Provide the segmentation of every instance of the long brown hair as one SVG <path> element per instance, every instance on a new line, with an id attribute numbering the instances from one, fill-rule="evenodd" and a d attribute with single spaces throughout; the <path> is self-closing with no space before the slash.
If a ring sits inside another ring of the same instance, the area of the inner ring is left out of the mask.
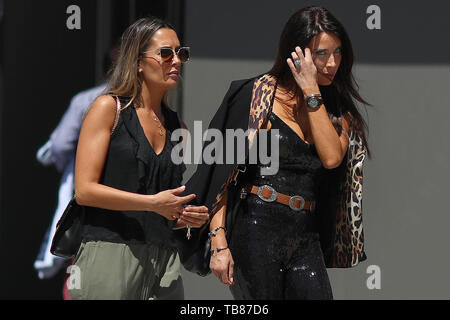
<path id="1" fill-rule="evenodd" d="M 120 52 L 109 81 L 108 90 L 108 94 L 130 97 L 130 99 L 123 109 L 134 103 L 137 105 L 142 105 L 141 97 L 142 81 L 138 74 L 138 65 L 140 60 L 143 56 L 149 45 L 152 36 L 159 30 L 163 28 L 167 28 L 175 30 L 172 25 L 156 17 L 146 17 L 138 20 L 127 28 L 122 36 L 121 41 Z"/>
<path id="2" fill-rule="evenodd" d="M 339 135 L 342 129 L 341 122 L 341 116 L 348 111 L 352 115 L 351 128 L 359 134 L 368 153 L 369 158 L 371 155 L 366 137 L 366 131 L 368 132 L 367 124 L 359 112 L 355 104 L 354 99 L 367 106 L 372 106 L 362 98 L 358 92 L 358 86 L 352 72 L 354 57 L 352 46 L 349 37 L 342 24 L 326 9 L 322 7 L 311 6 L 302 9 L 293 14 L 286 24 L 281 34 L 277 57 L 274 65 L 268 73 L 276 78 L 279 85 L 289 92 L 294 99 L 297 99 L 298 105 L 303 101 L 303 94 L 296 82 L 292 74 L 286 61 L 290 57 L 296 46 L 305 48 L 315 36 L 322 32 L 327 32 L 335 34 L 342 41 L 342 61 L 332 84 L 328 86 L 320 86 L 320 90 L 322 95 L 331 120 Z"/>

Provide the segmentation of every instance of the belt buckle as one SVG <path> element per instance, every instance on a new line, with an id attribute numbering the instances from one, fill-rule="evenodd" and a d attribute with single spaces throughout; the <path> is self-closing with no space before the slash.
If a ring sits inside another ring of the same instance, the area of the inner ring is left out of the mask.
<path id="1" fill-rule="evenodd" d="M 292 210 L 297 211 L 301 211 L 304 207 L 305 201 L 303 197 L 298 195 L 294 195 L 296 196 L 292 196 L 289 201 L 289 206 Z M 298 199 L 301 201 L 301 204 L 299 208 L 294 207 L 294 202 L 297 198 Z"/>
<path id="2" fill-rule="evenodd" d="M 258 188 L 257 194 L 261 200 L 268 202 L 272 202 L 276 200 L 278 195 L 278 194 L 275 190 L 275 189 L 270 186 L 266 185 L 263 185 Z M 269 199 L 265 197 L 262 194 L 264 188 L 266 188 L 273 192 Z"/>

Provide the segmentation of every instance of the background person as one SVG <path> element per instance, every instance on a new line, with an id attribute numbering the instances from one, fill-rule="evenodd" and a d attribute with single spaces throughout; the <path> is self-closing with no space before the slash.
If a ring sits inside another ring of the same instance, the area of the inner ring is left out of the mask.
<path id="1" fill-rule="evenodd" d="M 99 95 L 106 92 L 107 85 L 106 82 L 107 75 L 117 57 L 119 46 L 114 46 L 104 55 L 103 64 L 103 72 L 104 82 L 98 86 L 83 91 L 78 93 L 72 98 L 68 108 L 47 142 L 38 150 L 36 157 L 39 162 L 45 166 L 54 165 L 62 175 L 58 192 L 58 199 L 54 215 L 50 225 L 45 234 L 37 257 L 34 263 L 34 267 L 37 272 L 40 279 L 49 279 L 55 276 L 64 268 L 72 263 L 66 259 L 55 256 L 50 253 L 51 241 L 54 235 L 57 223 L 61 217 L 67 205 L 72 198 L 74 193 L 74 171 L 76 148 L 83 119 L 88 108 Z M 66 288 L 64 285 L 63 296 L 66 300 L 69 298 Z"/>

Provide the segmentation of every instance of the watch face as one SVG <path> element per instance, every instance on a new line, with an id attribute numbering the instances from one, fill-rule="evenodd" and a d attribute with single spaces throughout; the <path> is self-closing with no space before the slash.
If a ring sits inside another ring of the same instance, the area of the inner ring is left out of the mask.
<path id="1" fill-rule="evenodd" d="M 309 98 L 307 102 L 308 106 L 312 108 L 316 108 L 318 107 L 320 102 L 319 103 L 319 99 L 315 97 L 310 97 L 312 98 Z"/>

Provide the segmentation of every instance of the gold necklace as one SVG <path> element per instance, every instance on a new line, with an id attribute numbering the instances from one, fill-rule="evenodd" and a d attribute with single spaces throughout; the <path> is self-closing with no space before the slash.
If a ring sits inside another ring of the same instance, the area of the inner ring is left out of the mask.
<path id="1" fill-rule="evenodd" d="M 144 111 L 146 113 L 151 116 L 156 123 L 159 130 L 160 137 L 164 135 L 164 132 L 162 128 L 162 125 L 159 119 L 154 111 L 153 110 L 153 115 L 150 114 L 150 112 L 145 111 L 145 108 L 139 106 L 138 108 L 142 108 Z"/>
<path id="2" fill-rule="evenodd" d="M 156 115 L 155 113 L 153 120 L 154 119 L 157 124 L 159 131 L 160 136 L 163 136 L 164 134 L 163 130 L 162 129 L 162 125 L 157 116 Z"/>

